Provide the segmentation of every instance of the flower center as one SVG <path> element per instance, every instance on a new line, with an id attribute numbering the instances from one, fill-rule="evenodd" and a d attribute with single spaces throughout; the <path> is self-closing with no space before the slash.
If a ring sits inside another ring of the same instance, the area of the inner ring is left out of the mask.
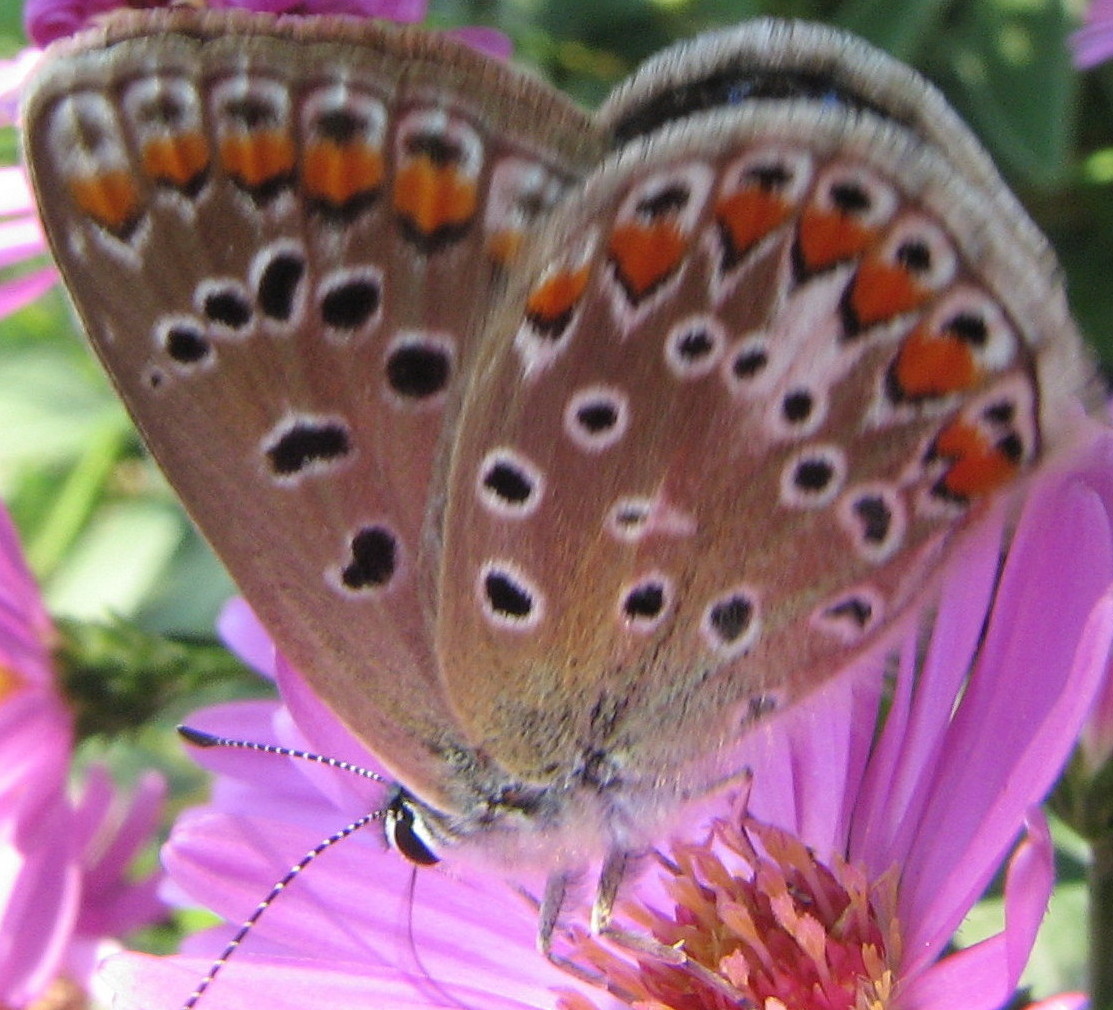
<path id="1" fill-rule="evenodd" d="M 890 1004 L 900 940 L 893 909 L 895 888 L 887 877 L 872 882 L 861 868 L 840 860 L 827 867 L 802 842 L 779 830 L 745 817 L 740 825 L 718 822 L 708 842 L 676 846 L 671 863 L 664 862 L 664 887 L 674 907 L 669 915 L 626 898 L 620 911 L 653 940 L 629 945 L 636 965 L 594 939 L 579 938 L 576 954 L 634 1005 L 681 1010 L 747 1005 L 766 1010 L 880 1010 Z M 687 955 L 688 963 L 676 965 L 676 949 Z"/>
<path id="2" fill-rule="evenodd" d="M 11 696 L 24 687 L 26 683 L 23 677 L 13 669 L 0 662 L 0 704 L 4 703 Z"/>

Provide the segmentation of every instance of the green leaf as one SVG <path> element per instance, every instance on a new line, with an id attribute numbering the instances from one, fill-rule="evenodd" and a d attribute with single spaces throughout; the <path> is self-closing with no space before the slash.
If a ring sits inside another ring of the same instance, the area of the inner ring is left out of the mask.
<path id="1" fill-rule="evenodd" d="M 897 4 L 889 0 L 848 0 L 840 9 L 833 20 L 835 24 L 853 32 L 907 62 L 912 62 L 928 31 L 940 17 L 948 5 L 946 0 L 906 0 Z"/>
<path id="2" fill-rule="evenodd" d="M 1076 126 L 1077 75 L 1071 64 L 1067 39 L 1073 26 L 1060 0 L 983 0 L 956 6 L 954 18 L 936 34 L 930 53 L 929 71 L 946 87 L 948 94 L 1009 173 L 1032 185 L 1049 188 L 1063 184 L 1070 173 Z"/>
<path id="3" fill-rule="evenodd" d="M 73 549 L 43 588 L 52 613 L 85 620 L 106 620 L 115 616 L 130 617 L 151 592 L 182 539 L 185 528 L 181 511 L 172 505 L 146 501 L 129 501 L 108 506 L 99 512 L 75 543 Z"/>

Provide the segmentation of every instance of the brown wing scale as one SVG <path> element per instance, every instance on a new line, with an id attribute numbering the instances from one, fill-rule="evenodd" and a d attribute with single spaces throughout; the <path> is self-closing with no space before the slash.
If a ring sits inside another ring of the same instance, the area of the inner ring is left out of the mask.
<path id="1" fill-rule="evenodd" d="M 426 533 L 442 430 L 451 417 L 480 321 L 524 233 L 598 154 L 597 132 L 587 118 L 539 82 L 428 33 L 367 25 L 175 12 L 120 19 L 64 48 L 39 78 L 26 111 L 28 153 L 49 236 L 87 330 L 154 452 L 194 517 L 280 645 L 322 696 L 412 790 L 449 810 L 465 800 L 452 794 L 453 768 L 443 757 L 463 746 L 441 693 L 430 644 L 437 551 Z"/>
<path id="2" fill-rule="evenodd" d="M 960 177 L 944 153 L 902 126 L 870 113 L 758 101 L 753 106 L 706 112 L 625 147 L 558 210 L 498 315 L 462 413 L 451 478 L 437 642 L 447 691 L 467 733 L 511 772 L 541 783 L 598 761 L 623 783 L 673 781 L 688 762 L 730 740 L 750 711 L 798 697 L 865 647 L 921 594 L 940 555 L 1000 490 L 1031 470 L 1057 440 L 1058 397 L 1083 385 L 1082 357 L 1060 288 L 993 215 L 994 201 Z"/>

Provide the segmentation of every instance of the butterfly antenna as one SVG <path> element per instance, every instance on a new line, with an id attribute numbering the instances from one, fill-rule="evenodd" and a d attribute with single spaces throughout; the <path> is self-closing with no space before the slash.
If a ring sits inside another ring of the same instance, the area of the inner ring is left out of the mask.
<path id="1" fill-rule="evenodd" d="M 220 747 L 253 751 L 277 756 L 294 758 L 308 761 L 353 774 L 379 783 L 388 784 L 389 780 L 374 771 L 337 758 L 331 757 L 308 751 L 276 745 L 219 736 L 184 725 L 176 726 L 179 735 L 189 743 L 204 748 Z"/>
<path id="2" fill-rule="evenodd" d="M 384 810 L 376 810 L 359 817 L 321 841 L 285 872 L 243 922 L 212 964 L 204 977 L 181 1006 L 180 1010 L 193 1010 L 266 910 L 309 864 L 331 847 L 372 822 L 382 820 Z M 184 726 L 178 726 L 178 733 L 190 743 L 202 747 L 228 747 L 303 759 L 355 774 L 379 782 L 387 781 L 377 773 L 342 760 L 292 748 L 225 738 Z"/>

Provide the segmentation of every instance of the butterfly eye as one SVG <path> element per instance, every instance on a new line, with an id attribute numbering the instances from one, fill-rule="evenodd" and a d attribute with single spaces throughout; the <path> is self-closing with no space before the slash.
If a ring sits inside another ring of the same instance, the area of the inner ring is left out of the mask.
<path id="1" fill-rule="evenodd" d="M 125 91 L 123 98 L 124 111 L 134 131 L 144 173 L 157 184 L 192 200 L 199 195 L 209 176 L 211 149 L 203 129 L 201 103 L 197 90 L 185 77 L 167 74 L 142 78 L 131 83 Z"/>
<path id="2" fill-rule="evenodd" d="M 413 797 L 400 788 L 391 799 L 385 813 L 384 830 L 388 843 L 407 860 L 416 866 L 431 866 L 439 862 L 440 858 L 435 852 L 423 817 Z"/>
<path id="3" fill-rule="evenodd" d="M 823 173 L 817 181 L 811 204 L 818 211 L 854 220 L 861 225 L 877 228 L 889 221 L 897 206 L 897 196 L 892 187 L 884 182 L 872 171 L 864 166 L 837 164 Z"/>
<path id="4" fill-rule="evenodd" d="M 253 312 L 251 302 L 242 285 L 232 280 L 207 280 L 198 285 L 195 295 L 195 301 L 198 312 L 218 331 L 230 336 L 236 335 L 250 323 Z"/>
<path id="5" fill-rule="evenodd" d="M 1004 370 L 1013 364 L 1017 353 L 1017 335 L 996 302 L 979 289 L 963 286 L 948 294 L 933 311 L 926 321 L 905 338 L 886 374 L 885 381 L 886 394 L 892 403 L 916 402 L 942 397 L 972 389 L 988 374 Z"/>
<path id="6" fill-rule="evenodd" d="M 441 109 L 421 109 L 403 116 L 398 124 L 395 142 L 396 167 L 391 198 L 401 231 L 422 254 L 432 255 L 460 241 L 470 228 L 479 203 L 478 182 L 484 159 L 483 143 L 474 128 L 464 120 Z"/>
<path id="7" fill-rule="evenodd" d="M 127 248 L 126 243 L 138 240 L 145 211 L 136 177 L 132 171 L 126 143 L 113 106 L 106 96 L 95 92 L 79 91 L 60 100 L 51 114 L 50 143 L 53 157 L 58 163 L 71 201 L 83 219 L 91 219 L 98 227 L 98 235 L 115 240 L 116 248 Z"/>
<path id="8" fill-rule="evenodd" d="M 907 214 L 895 224 L 879 248 L 864 257 L 840 304 L 844 339 L 852 340 L 871 328 L 889 322 L 920 307 L 934 294 L 953 281 L 957 268 L 957 255 L 951 243 L 937 225 L 921 214 Z"/>
<path id="9" fill-rule="evenodd" d="M 736 342 L 724 357 L 723 377 L 731 392 L 738 395 L 754 394 L 760 387 L 760 379 L 766 374 L 770 359 L 770 353 L 767 339 L 763 333 L 754 333 L 746 336 Z"/>

